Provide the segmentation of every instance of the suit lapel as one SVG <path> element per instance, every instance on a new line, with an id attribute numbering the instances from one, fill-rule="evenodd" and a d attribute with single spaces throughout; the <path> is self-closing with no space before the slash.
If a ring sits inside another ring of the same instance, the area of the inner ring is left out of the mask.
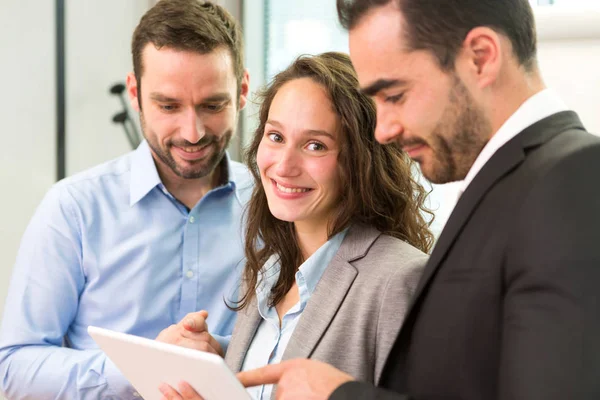
<path id="1" fill-rule="evenodd" d="M 541 145 L 560 133 L 570 129 L 584 129 L 575 112 L 566 111 L 555 114 L 536 123 L 527 128 L 498 150 L 475 177 L 461 197 L 446 224 L 433 250 L 432 254 L 417 288 L 408 312 L 410 312 L 444 259 L 446 255 L 467 222 L 486 194 L 496 183 L 524 161 L 527 149 Z"/>
<path id="2" fill-rule="evenodd" d="M 292 335 L 281 361 L 294 358 L 309 358 L 312 354 L 320 340 L 327 330 L 359 272 L 349 263 L 364 256 L 369 248 L 380 234 L 378 230 L 359 224 L 351 227 L 339 250 L 325 270 L 300 319 Z"/>
<path id="3" fill-rule="evenodd" d="M 236 328 L 233 333 L 232 340 L 227 351 L 226 358 L 228 358 L 228 363 L 236 372 L 241 371 L 242 365 L 248 350 L 262 319 L 258 311 L 258 307 L 255 299 L 253 299 L 251 303 L 238 314 L 238 319 Z"/>

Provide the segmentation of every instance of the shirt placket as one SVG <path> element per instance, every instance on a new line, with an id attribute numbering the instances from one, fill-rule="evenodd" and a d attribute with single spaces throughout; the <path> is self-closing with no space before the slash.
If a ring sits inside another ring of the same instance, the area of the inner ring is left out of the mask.
<path id="1" fill-rule="evenodd" d="M 183 258 L 181 276 L 182 274 L 182 288 L 179 321 L 187 314 L 196 311 L 198 294 L 199 264 L 199 241 L 200 225 L 197 211 L 193 210 L 187 216 L 186 225 L 184 230 L 183 245 Z"/>

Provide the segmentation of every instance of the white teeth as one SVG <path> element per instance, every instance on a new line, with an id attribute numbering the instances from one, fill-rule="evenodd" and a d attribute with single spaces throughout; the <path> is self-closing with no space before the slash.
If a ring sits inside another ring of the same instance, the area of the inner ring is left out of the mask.
<path id="1" fill-rule="evenodd" d="M 283 186 L 276 182 L 278 190 L 285 193 L 302 193 L 307 192 L 311 189 L 295 188 L 288 188 Z"/>
<path id="2" fill-rule="evenodd" d="M 202 146 L 198 147 L 178 147 L 185 152 L 190 153 L 198 152 L 199 151 L 205 148 L 207 146 Z"/>

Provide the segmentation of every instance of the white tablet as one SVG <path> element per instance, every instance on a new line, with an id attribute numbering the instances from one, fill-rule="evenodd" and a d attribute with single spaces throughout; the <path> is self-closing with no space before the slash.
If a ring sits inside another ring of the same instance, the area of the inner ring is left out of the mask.
<path id="1" fill-rule="evenodd" d="M 206 400 L 250 400 L 249 394 L 226 365 L 223 359 L 217 355 L 189 349 L 145 338 L 113 331 L 92 326 L 88 326 L 88 333 L 118 368 L 142 397 L 146 400 L 160 400 L 162 395 L 158 388 L 161 383 L 167 383 L 176 389 L 179 381 L 186 381 Z"/>

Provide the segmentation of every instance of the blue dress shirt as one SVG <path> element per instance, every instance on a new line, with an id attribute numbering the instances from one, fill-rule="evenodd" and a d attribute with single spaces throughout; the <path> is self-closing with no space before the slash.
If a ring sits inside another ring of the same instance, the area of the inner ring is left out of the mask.
<path id="1" fill-rule="evenodd" d="M 280 324 L 276 308 L 268 306 L 271 289 L 277 282 L 281 268 L 277 255 L 271 256 L 263 268 L 262 280 L 256 290 L 258 310 L 263 319 L 260 324 L 247 352 L 242 367 L 243 371 L 281 362 L 285 350 L 305 308 L 323 273 L 337 252 L 346 234 L 347 229 L 332 237 L 304 262 L 299 268 L 295 275 L 295 280 L 298 287 L 300 300 L 284 315 Z M 273 388 L 272 384 L 248 388 L 248 392 L 254 400 L 270 399 Z"/>
<path id="2" fill-rule="evenodd" d="M 134 399 L 140 397 L 87 334 L 87 326 L 93 325 L 154 339 L 161 330 L 181 320 L 186 314 L 204 309 L 209 311 L 208 325 L 211 332 L 223 346 L 227 346 L 236 315 L 225 307 L 224 300 L 235 299 L 243 256 L 242 211 L 252 191 L 252 179 L 244 166 L 226 158 L 223 162 L 228 174 L 227 183 L 210 191 L 189 211 L 167 191 L 161 182 L 147 143 L 143 142 L 137 150 L 119 158 L 59 182 L 50 189 L 35 213 L 24 235 L 13 272 L 0 333 L 0 388 L 9 399 Z"/>

